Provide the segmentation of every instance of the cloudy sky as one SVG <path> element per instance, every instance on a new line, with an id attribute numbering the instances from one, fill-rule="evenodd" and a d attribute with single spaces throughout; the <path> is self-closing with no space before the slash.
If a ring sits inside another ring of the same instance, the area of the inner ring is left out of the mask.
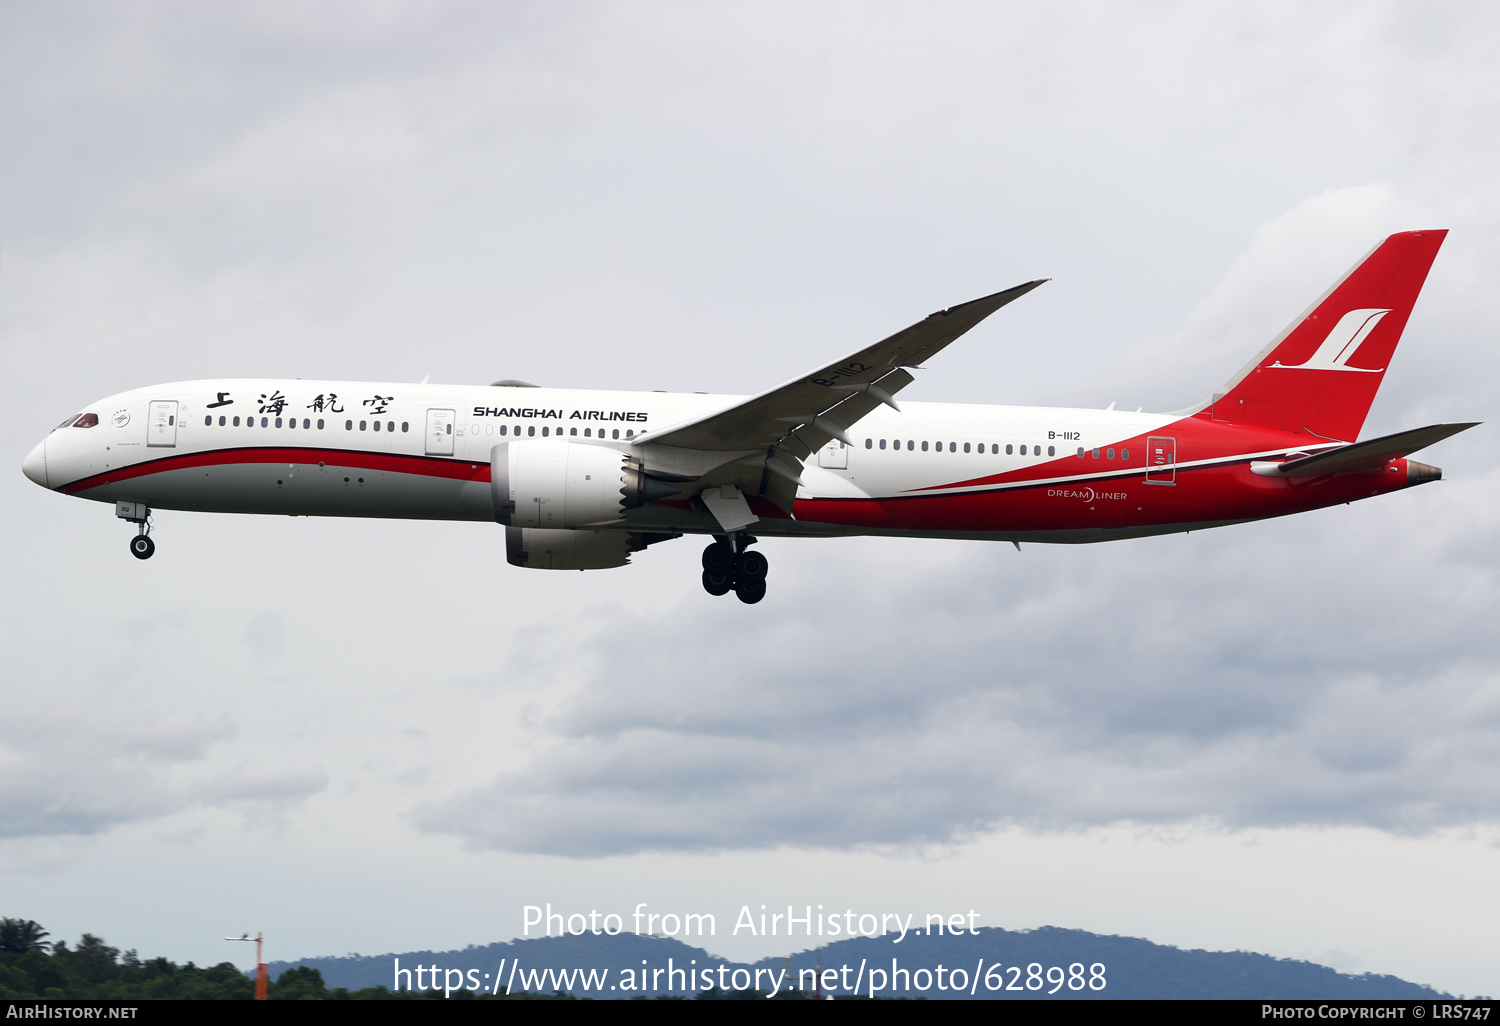
<path id="1" fill-rule="evenodd" d="M 246 375 L 483 383 L 503 377 L 582 387 L 753 392 L 865 345 L 937 309 L 1040 276 L 1054 279 L 947 350 L 905 394 L 922 400 L 1178 410 L 1204 398 L 1385 233 L 1452 228 L 1365 429 L 1369 436 L 1446 420 L 1493 420 L 1500 247 L 1500 13 L 1481 3 L 1178 4 L 0 3 L 0 7 L 0 407 L 5 525 L 0 742 L 0 912 L 183 960 L 248 959 L 218 937 L 263 929 L 272 958 L 460 946 L 516 936 L 523 906 L 735 912 L 741 904 L 820 903 L 876 911 L 980 910 L 982 925 L 1075 927 L 1192 947 L 1251 949 L 1410 978 L 1461 993 L 1497 991 L 1500 854 L 1500 463 L 1488 425 L 1428 450 L 1443 483 L 1278 522 L 1080 549 L 911 540 L 769 541 L 771 596 L 755 608 L 703 595 L 692 540 L 655 548 L 617 571 L 560 575 L 510 568 L 496 526 L 159 514 L 156 558 L 140 564 L 107 507 L 42 492 L 18 473 L 22 456 L 58 421 L 101 396 L 158 381 Z M 709 947 L 740 957 L 786 951 L 785 942 L 720 936 Z"/>

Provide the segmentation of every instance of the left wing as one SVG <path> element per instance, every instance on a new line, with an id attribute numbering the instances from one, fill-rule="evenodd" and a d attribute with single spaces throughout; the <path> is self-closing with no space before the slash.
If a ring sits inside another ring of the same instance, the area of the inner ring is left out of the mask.
<path id="1" fill-rule="evenodd" d="M 789 511 L 803 461 L 833 438 L 848 442 L 847 430 L 883 402 L 899 410 L 892 396 L 915 379 L 903 367 L 917 367 L 1000 308 L 1047 281 L 1040 279 L 932 314 L 925 319 L 845 359 L 715 413 L 669 427 L 642 439 L 644 445 L 713 452 L 763 454 L 768 477 L 764 488 L 756 490 Z M 779 478 L 778 486 L 768 478 Z"/>

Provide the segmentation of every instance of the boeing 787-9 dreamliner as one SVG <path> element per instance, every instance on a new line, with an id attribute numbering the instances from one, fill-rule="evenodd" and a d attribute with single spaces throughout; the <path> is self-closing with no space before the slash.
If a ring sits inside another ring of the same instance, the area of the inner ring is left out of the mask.
<path id="1" fill-rule="evenodd" d="M 1022 542 L 1084 543 L 1197 530 L 1321 508 L 1437 480 L 1442 471 L 1409 458 L 1412 453 L 1474 424 L 1440 424 L 1363 441 L 1357 437 L 1446 231 L 1412 231 L 1386 238 L 1206 402 L 1177 413 L 896 402 L 922 366 L 989 315 L 1043 283 L 1033 281 L 933 314 L 877 344 L 753 397 L 547 388 L 509 380 L 482 386 L 256 379 L 203 380 L 151 386 L 105 397 L 62 422 L 24 459 L 25 476 L 50 490 L 115 505 L 115 515 L 138 526 L 129 548 L 141 560 L 153 555 L 152 510 L 493 521 L 505 526 L 508 562 L 538 569 L 601 569 L 626 565 L 635 551 L 688 534 L 712 536 L 702 558 L 704 589 L 754 604 L 766 594 L 767 559 L 751 546 L 757 537 L 879 535 Z"/>

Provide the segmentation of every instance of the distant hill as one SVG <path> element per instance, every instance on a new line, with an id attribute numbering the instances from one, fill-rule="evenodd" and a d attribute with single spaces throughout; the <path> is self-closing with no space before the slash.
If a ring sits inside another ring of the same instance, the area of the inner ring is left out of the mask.
<path id="1" fill-rule="evenodd" d="M 674 939 L 631 934 L 534 938 L 441 952 L 415 951 L 380 955 L 313 958 L 271 964 L 273 979 L 291 967 L 317 968 L 330 988 L 392 987 L 396 961 L 404 972 L 401 989 L 417 985 L 416 968 L 422 966 L 421 984 L 431 984 L 431 967 L 438 967 L 438 985 L 494 987 L 498 975 L 515 991 L 562 992 L 597 998 L 685 995 L 711 987 L 733 993 L 767 992 L 814 988 L 814 967 L 823 969 L 823 995 L 845 996 L 857 986 L 861 996 L 922 998 L 955 999 L 1439 999 L 1450 995 L 1388 975 L 1349 975 L 1318 964 L 1253 953 L 1184 950 L 1139 939 L 1048 927 L 1030 931 L 979 928 L 977 935 L 919 936 L 848 939 L 785 957 L 767 958 L 753 964 L 728 961 Z"/>

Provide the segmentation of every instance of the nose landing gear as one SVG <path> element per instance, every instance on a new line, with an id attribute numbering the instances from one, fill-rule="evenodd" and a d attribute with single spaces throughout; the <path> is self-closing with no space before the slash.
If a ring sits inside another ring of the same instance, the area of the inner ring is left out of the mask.
<path id="1" fill-rule="evenodd" d="M 702 582 L 705 589 L 710 595 L 721 596 L 732 590 L 741 601 L 748 604 L 759 602 L 766 594 L 767 559 L 763 554 L 746 548 L 756 540 L 740 531 L 707 545 L 702 557 L 703 573 Z"/>
<path id="2" fill-rule="evenodd" d="M 152 511 L 144 503 L 116 502 L 116 517 L 138 525 L 138 534 L 129 541 L 131 555 L 142 560 L 148 559 L 154 554 L 155 546 L 153 541 L 149 536 L 151 528 L 150 516 Z"/>

